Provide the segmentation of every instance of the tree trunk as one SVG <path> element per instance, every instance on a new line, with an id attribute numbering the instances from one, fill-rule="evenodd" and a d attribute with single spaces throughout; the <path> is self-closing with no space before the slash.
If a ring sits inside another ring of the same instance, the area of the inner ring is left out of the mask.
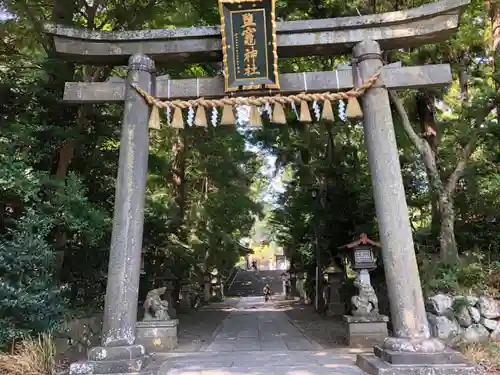
<path id="1" fill-rule="evenodd" d="M 185 237 L 179 231 L 182 226 L 182 223 L 184 219 L 185 205 L 185 175 L 186 153 L 186 138 L 184 133 L 178 133 L 172 147 L 173 154 L 172 175 L 174 190 L 174 200 L 178 209 L 178 220 L 176 220 L 176 231 L 181 241 L 185 241 Z"/>
<path id="2" fill-rule="evenodd" d="M 454 231 L 455 225 L 455 212 L 453 199 L 450 193 L 444 191 L 439 194 L 439 201 L 440 217 L 441 221 L 439 238 L 440 250 L 440 259 L 445 264 L 456 264 L 459 259 L 458 250 Z"/>
<path id="3" fill-rule="evenodd" d="M 208 278 L 208 281 L 204 280 L 204 296 L 205 302 L 208 302 L 210 300 L 211 296 L 211 287 L 210 274 L 207 273 L 205 277 Z"/>
<path id="4" fill-rule="evenodd" d="M 463 157 L 456 167 L 453 174 L 445 185 L 441 178 L 436 160 L 436 155 L 430 143 L 416 133 L 412 126 L 407 113 L 401 100 L 395 93 L 390 92 L 391 99 L 394 104 L 401 119 L 405 132 L 419 152 L 423 163 L 425 167 L 431 193 L 431 199 L 434 201 L 433 206 L 433 230 L 437 233 L 437 222 L 439 218 L 439 240 L 441 261 L 446 264 L 455 264 L 458 260 L 458 250 L 454 233 L 454 228 L 455 214 L 452 196 L 459 178 L 463 172 L 468 157 Z M 464 150 L 475 147 L 472 140 Z"/>
<path id="5" fill-rule="evenodd" d="M 429 182 L 431 186 L 430 198 L 431 202 L 431 234 L 432 242 L 436 244 L 440 234 L 441 219 L 440 215 L 439 196 L 435 182 L 430 181 L 430 179 L 439 175 L 439 166 L 437 165 L 438 149 L 438 128 L 434 113 L 434 99 L 427 90 L 420 90 L 416 99 L 416 104 L 418 116 L 420 121 L 421 141 L 426 141 L 429 145 L 432 153 L 426 156 L 427 162 L 423 162 L 426 166 Z M 435 165 L 436 171 L 430 171 L 429 168 L 433 169 Z M 433 158 L 435 162 L 431 163 L 429 158 Z"/>
<path id="6" fill-rule="evenodd" d="M 439 203 L 439 199 L 438 194 L 437 194 L 433 191 L 432 190 L 431 197 L 431 235 L 433 239 L 437 239 L 439 236 L 441 228 L 441 215 Z"/>
<path id="7" fill-rule="evenodd" d="M 498 93 L 500 90 L 500 4 L 497 2 L 493 2 L 493 4 L 490 4 L 490 16 L 492 27 L 492 42 L 493 66 L 494 70 L 493 75 L 495 82 L 495 87 Z M 496 106 L 497 114 L 500 113 L 500 106 Z"/>

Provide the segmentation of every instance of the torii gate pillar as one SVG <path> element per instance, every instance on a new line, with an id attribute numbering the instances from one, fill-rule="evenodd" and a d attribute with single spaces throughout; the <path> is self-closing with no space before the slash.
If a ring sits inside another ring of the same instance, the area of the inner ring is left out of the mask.
<path id="1" fill-rule="evenodd" d="M 124 113 L 122 122 L 120 143 L 119 164 L 116 186 L 112 235 L 109 259 L 107 286 L 106 291 L 101 346 L 91 348 L 88 353 L 88 361 L 81 361 L 70 364 L 70 374 L 81 375 L 138 372 L 142 370 L 147 359 L 144 346 L 136 343 L 137 308 L 143 235 L 144 209 L 148 163 L 149 141 L 148 120 L 150 112 L 149 106 L 130 84 L 136 84 L 154 95 L 156 80 L 155 62 L 143 54 L 134 54 L 129 58 L 127 81 L 125 89 Z"/>
<path id="2" fill-rule="evenodd" d="M 363 121 L 365 142 L 367 149 L 380 236 L 384 265 L 391 308 L 391 314 L 395 337 L 403 339 L 426 339 L 430 338 L 419 274 L 414 250 L 414 246 L 399 158 L 388 93 L 387 89 L 379 85 L 367 91 L 363 99 L 363 107 L 365 115 Z M 365 40 L 354 47 L 354 56 L 357 60 L 362 79 L 367 78 L 382 67 L 381 52 L 378 42 Z M 445 347 L 440 344 L 439 350 Z"/>
<path id="3" fill-rule="evenodd" d="M 440 341 L 431 337 L 427 320 L 413 240 L 401 170 L 388 92 L 386 88 L 377 83 L 363 97 L 363 120 L 365 144 L 367 149 L 382 250 L 382 254 L 390 304 L 393 329 L 393 337 L 388 337 L 382 345 L 374 347 L 374 354 L 357 356 L 357 365 L 370 375 L 395 374 L 401 375 L 434 374 L 451 375 L 480 373 L 481 369 L 469 363 L 459 354 L 446 349 L 445 345 Z M 359 68 L 362 82 L 366 80 L 383 66 L 380 44 L 372 40 L 365 40 L 354 46 L 353 53 Z"/>

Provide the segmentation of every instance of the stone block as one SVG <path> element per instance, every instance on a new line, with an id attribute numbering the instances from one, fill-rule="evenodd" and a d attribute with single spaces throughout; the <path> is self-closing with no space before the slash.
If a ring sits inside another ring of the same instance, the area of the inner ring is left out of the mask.
<path id="1" fill-rule="evenodd" d="M 357 366 L 369 375 L 465 375 L 485 375 L 484 368 L 466 361 L 458 361 L 454 363 L 441 364 L 442 360 L 446 357 L 451 360 L 456 360 L 455 355 L 445 354 L 442 353 L 436 354 L 434 360 L 430 354 L 425 355 L 414 353 L 397 353 L 402 355 L 393 356 L 392 359 L 401 362 L 407 362 L 404 364 L 396 364 L 387 362 L 373 354 L 359 354 L 356 361 Z M 426 358 L 427 364 L 417 363 L 411 363 L 412 355 L 415 362 L 426 362 L 421 360 Z"/>
<path id="2" fill-rule="evenodd" d="M 383 342 L 388 335 L 388 331 L 387 327 L 388 317 L 383 315 L 359 316 L 344 315 L 343 318 L 345 329 L 345 341 L 349 347 L 360 348 L 374 346 Z"/>
<path id="3" fill-rule="evenodd" d="M 148 353 L 156 353 L 169 352 L 175 349 L 178 345 L 178 319 L 171 319 L 173 320 L 161 321 L 147 321 L 137 322 L 136 327 L 136 344 L 143 345 Z"/>
<path id="4" fill-rule="evenodd" d="M 115 375 L 124 374 L 136 374 L 141 373 L 150 362 L 150 357 L 145 354 L 145 348 L 140 345 L 130 345 L 132 346 L 100 347 L 94 347 L 88 350 L 88 359 L 71 363 L 67 375 L 102 375 L 111 374 Z"/>
<path id="5" fill-rule="evenodd" d="M 382 347 L 378 345 L 374 347 L 374 355 L 388 363 L 395 365 L 444 365 L 452 363 L 459 364 L 467 364 L 468 362 L 466 358 L 460 353 L 450 349 L 446 349 L 445 351 L 437 353 L 401 352 L 383 349 Z"/>
<path id="6" fill-rule="evenodd" d="M 69 375 L 80 375 L 123 374 L 138 373 L 146 366 L 149 358 L 147 357 L 142 357 L 126 360 L 106 360 L 92 361 L 90 360 L 75 362 L 70 365 Z"/>
<path id="7" fill-rule="evenodd" d="M 145 348 L 141 345 L 132 345 L 130 346 L 104 347 L 100 346 L 98 347 L 94 347 L 88 350 L 88 359 L 92 361 L 101 361 L 105 360 L 109 361 L 118 360 L 126 360 L 140 358 L 145 356 Z"/>

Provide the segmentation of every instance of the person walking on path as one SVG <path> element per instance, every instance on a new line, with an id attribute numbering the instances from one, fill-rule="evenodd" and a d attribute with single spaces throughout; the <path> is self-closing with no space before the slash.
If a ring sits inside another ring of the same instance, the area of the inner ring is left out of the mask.
<path id="1" fill-rule="evenodd" d="M 263 291 L 265 298 L 266 303 L 271 297 L 272 292 L 270 287 L 268 283 L 267 282 L 263 289 Z"/>

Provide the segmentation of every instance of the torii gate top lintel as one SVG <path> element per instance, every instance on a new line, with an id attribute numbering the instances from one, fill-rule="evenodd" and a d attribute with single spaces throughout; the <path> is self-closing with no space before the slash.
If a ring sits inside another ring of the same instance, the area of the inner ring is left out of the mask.
<path id="1" fill-rule="evenodd" d="M 362 16 L 300 21 L 277 22 L 278 55 L 282 57 L 320 56 L 347 53 L 368 35 L 380 44 L 381 48 L 387 50 L 439 42 L 449 37 L 458 26 L 461 12 L 469 4 L 471 0 L 444 0 L 407 10 Z M 53 38 L 56 52 L 67 60 L 96 65 L 106 64 L 125 65 L 130 56 L 139 53 L 147 55 L 158 63 L 169 62 L 194 63 L 212 61 L 221 61 L 221 36 L 219 27 L 181 28 L 177 29 L 101 32 L 68 27 L 52 24 L 45 24 L 45 32 Z"/>

